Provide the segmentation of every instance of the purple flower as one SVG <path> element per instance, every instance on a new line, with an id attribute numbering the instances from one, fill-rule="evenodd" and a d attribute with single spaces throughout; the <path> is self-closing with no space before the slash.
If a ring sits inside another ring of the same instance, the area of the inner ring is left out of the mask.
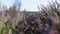
<path id="1" fill-rule="evenodd" d="M 55 17 L 51 17 L 51 20 L 52 24 L 56 24 L 54 25 L 58 24 L 58 22 L 56 18 Z"/>

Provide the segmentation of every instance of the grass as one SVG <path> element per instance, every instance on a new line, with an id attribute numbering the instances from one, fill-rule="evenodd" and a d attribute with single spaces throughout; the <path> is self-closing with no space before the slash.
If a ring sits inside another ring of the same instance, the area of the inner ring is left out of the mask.
<path id="1" fill-rule="evenodd" d="M 1 31 L 3 27 L 3 22 L 1 18 L 0 19 L 0 34 L 1 32 Z"/>

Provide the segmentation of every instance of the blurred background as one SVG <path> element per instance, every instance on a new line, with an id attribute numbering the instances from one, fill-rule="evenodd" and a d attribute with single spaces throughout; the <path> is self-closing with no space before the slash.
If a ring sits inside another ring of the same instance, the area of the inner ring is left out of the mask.
<path id="1" fill-rule="evenodd" d="M 16 4 L 21 3 L 21 10 L 22 12 L 25 8 L 27 11 L 38 11 L 37 6 L 38 6 L 42 7 L 40 5 L 48 6 L 46 5 L 50 3 L 49 2 L 53 1 L 54 3 L 55 0 L 0 0 L 0 3 L 8 8 L 12 6 L 14 5 L 12 4 L 18 5 Z M 56 1 L 60 2 L 59 0 L 56 0 Z"/>
<path id="2" fill-rule="evenodd" d="M 60 34 L 60 0 L 0 0 L 0 34 Z"/>

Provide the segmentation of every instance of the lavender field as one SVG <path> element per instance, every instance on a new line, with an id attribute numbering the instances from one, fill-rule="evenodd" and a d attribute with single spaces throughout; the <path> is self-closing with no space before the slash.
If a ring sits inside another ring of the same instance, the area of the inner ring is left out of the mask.
<path id="1" fill-rule="evenodd" d="M 56 2 L 49 3 L 49 5 L 45 7 L 43 4 L 41 8 L 38 6 L 37 8 L 39 11 L 34 12 L 30 12 L 25 10 L 21 11 L 17 10 L 15 5 L 14 5 L 8 9 L 4 8 L 2 9 L 4 10 L 0 9 L 0 34 L 60 34 L 60 3 L 59 3 L 55 1 Z M 17 7 L 20 7 L 21 4 L 19 4 L 19 6 Z M 19 9 L 21 8 L 19 8 L 17 8 Z M 1 8 L 1 7 L 0 6 L 0 8 Z"/>

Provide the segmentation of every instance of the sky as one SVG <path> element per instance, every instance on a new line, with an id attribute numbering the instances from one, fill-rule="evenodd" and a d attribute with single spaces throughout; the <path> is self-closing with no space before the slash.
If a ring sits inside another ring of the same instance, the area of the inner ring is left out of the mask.
<path id="1" fill-rule="evenodd" d="M 21 10 L 20 8 L 21 11 L 25 9 L 28 11 L 38 11 L 37 7 L 41 5 L 48 6 L 46 5 L 50 3 L 47 3 L 55 0 L 0 0 L 0 3 L 3 4 L 8 7 L 8 8 L 14 4 L 16 4 L 17 1 L 17 3 L 21 2 Z M 56 0 L 58 1 L 60 0 Z"/>

